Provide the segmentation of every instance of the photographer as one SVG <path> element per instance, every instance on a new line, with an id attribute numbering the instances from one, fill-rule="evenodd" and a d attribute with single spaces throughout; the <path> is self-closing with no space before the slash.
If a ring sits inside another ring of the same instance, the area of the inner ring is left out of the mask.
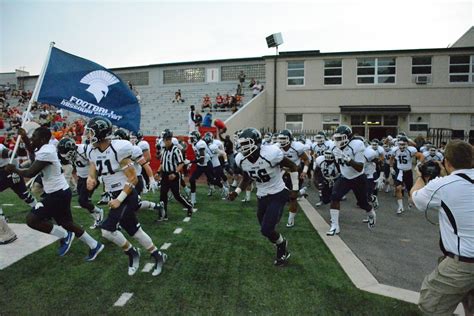
<path id="1" fill-rule="evenodd" d="M 463 302 L 466 314 L 473 313 L 474 294 L 474 188 L 473 147 L 466 142 L 455 140 L 447 144 L 445 152 L 445 159 L 443 163 L 437 163 L 442 175 L 445 170 L 449 176 L 432 179 L 436 172 L 432 165 L 425 165 L 420 168 L 422 172 L 411 191 L 414 203 L 419 210 L 425 211 L 429 208 L 439 210 L 440 248 L 444 255 L 437 267 L 431 274 L 425 277 L 421 287 L 419 306 L 422 311 L 431 315 L 452 315 L 459 302 Z"/>

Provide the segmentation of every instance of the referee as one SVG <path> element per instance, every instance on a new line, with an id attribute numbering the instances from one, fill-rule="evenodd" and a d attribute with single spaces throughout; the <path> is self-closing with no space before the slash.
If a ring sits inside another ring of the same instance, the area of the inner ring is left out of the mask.
<path id="1" fill-rule="evenodd" d="M 193 212 L 193 208 L 191 203 L 181 196 L 179 189 L 180 187 L 180 179 L 179 175 L 184 166 L 184 160 L 180 149 L 172 143 L 173 133 L 169 130 L 165 130 L 162 136 L 165 145 L 161 153 L 161 162 L 159 170 L 161 177 L 160 202 L 162 200 L 164 207 L 164 214 L 162 214 L 159 220 L 168 220 L 167 211 L 168 195 L 170 188 L 176 200 L 183 205 L 183 207 L 187 209 L 187 214 L 190 218 Z"/>

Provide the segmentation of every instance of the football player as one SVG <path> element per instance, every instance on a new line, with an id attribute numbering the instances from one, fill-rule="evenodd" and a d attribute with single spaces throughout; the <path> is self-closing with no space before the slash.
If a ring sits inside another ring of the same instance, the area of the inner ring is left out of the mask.
<path id="1" fill-rule="evenodd" d="M 303 144 L 299 142 L 294 141 L 291 131 L 287 130 L 282 130 L 278 135 L 277 140 L 280 146 L 280 149 L 285 157 L 292 161 L 295 165 L 300 166 L 301 163 L 304 167 L 301 169 L 299 169 L 299 185 L 298 192 L 301 188 L 301 186 L 307 174 L 309 166 L 309 159 L 305 152 L 305 148 Z M 289 214 L 288 221 L 286 227 L 290 228 L 294 226 L 295 222 L 295 218 L 297 211 L 297 207 L 296 203 L 290 203 L 289 208 Z M 291 187 L 291 181 L 289 172 L 283 175 L 283 179 L 289 190 Z"/>
<path id="2" fill-rule="evenodd" d="M 315 141 L 312 145 L 312 151 L 315 159 L 320 156 L 324 155 L 324 154 L 327 150 L 331 150 L 334 146 L 333 142 L 332 141 L 327 139 L 326 133 L 323 131 L 319 131 L 315 137 Z"/>
<path id="3" fill-rule="evenodd" d="M 223 157 L 224 163 L 228 163 L 227 160 L 227 156 L 224 150 L 223 144 L 220 140 L 214 139 L 212 133 L 208 132 L 204 135 L 204 140 L 206 143 L 208 152 L 210 157 L 210 161 L 212 165 L 212 171 L 214 179 L 221 184 L 222 191 L 222 195 L 223 199 L 227 199 L 229 191 L 229 186 L 227 181 L 227 177 L 224 173 L 224 170 L 221 164 L 219 157 Z"/>
<path id="4" fill-rule="evenodd" d="M 353 136 L 352 129 L 346 125 L 340 125 L 335 131 L 333 136 L 335 146 L 332 151 L 340 167 L 341 175 L 335 182 L 331 196 L 331 204 L 330 208 L 331 226 L 326 235 L 333 236 L 340 233 L 339 220 L 340 202 L 347 193 L 352 190 L 357 200 L 358 206 L 367 211 L 367 219 L 365 220 L 368 224 L 369 229 L 374 228 L 376 221 L 376 214 L 372 207 L 367 200 L 367 181 L 364 172 L 364 164 L 365 160 L 364 156 L 365 146 L 362 139 Z"/>
<path id="5" fill-rule="evenodd" d="M 89 174 L 87 180 L 87 187 L 90 191 L 96 186 L 98 176 L 102 176 L 106 191 L 110 192 L 111 198 L 108 204 L 110 208 L 108 215 L 101 226 L 102 236 L 121 248 L 129 258 L 128 275 L 133 275 L 138 271 L 140 255 L 138 249 L 133 246 L 118 229 L 118 225 L 140 243 L 151 255 L 154 260 L 152 275 L 156 276 L 160 274 L 167 255 L 159 251 L 149 236 L 141 227 L 136 216 L 136 211 L 139 207 L 137 194 L 135 187 L 138 181 L 134 164 L 131 159 L 133 147 L 129 141 L 115 139 L 111 141 L 112 131 L 112 124 L 106 117 L 94 117 L 86 124 L 85 133 L 90 143 L 93 147 L 89 152 L 88 156 L 90 163 Z"/>
<path id="6" fill-rule="evenodd" d="M 51 137 L 51 131 L 46 127 L 40 127 L 34 130 L 31 140 L 31 147 L 35 152 L 35 159 L 31 166 L 27 169 L 17 169 L 12 163 L 6 166 L 5 171 L 9 173 L 16 173 L 23 177 L 32 178 L 39 174 L 41 174 L 44 193 L 42 199 L 29 213 L 26 218 L 27 225 L 31 228 L 47 234 L 50 234 L 60 238 L 60 247 L 57 254 L 64 256 L 69 250 L 75 235 L 90 248 L 89 254 L 85 259 L 92 262 L 104 248 L 104 245 L 97 241 L 73 221 L 70 205 L 71 203 L 72 193 L 63 174 L 57 151 L 54 145 L 48 144 Z M 22 138 L 28 143 L 30 143 L 26 133 L 22 133 Z M 54 225 L 49 221 L 52 217 L 58 225 Z"/>
<path id="7" fill-rule="evenodd" d="M 330 201 L 331 193 L 334 185 L 334 181 L 339 177 L 340 173 L 340 167 L 336 162 L 333 154 L 331 150 L 326 150 L 323 155 L 316 158 L 314 170 L 315 170 L 314 175 L 314 182 L 319 191 L 320 201 L 316 203 L 316 206 L 320 206 L 323 204 L 328 204 Z"/>
<path id="8" fill-rule="evenodd" d="M 140 130 L 136 134 L 132 133 L 130 139 L 133 145 L 136 145 L 142 150 L 143 156 L 146 162 L 149 163 L 151 162 L 151 154 L 150 147 L 149 143 L 145 140 L 143 138 L 143 134 Z M 145 169 L 142 169 L 139 175 L 141 175 L 146 184 L 146 188 L 143 188 L 145 194 L 146 193 L 150 184 L 150 178 L 148 177 Z"/>
<path id="9" fill-rule="evenodd" d="M 387 139 L 383 145 L 384 152 L 383 155 L 384 155 L 383 172 L 384 177 L 385 193 L 388 193 L 390 190 L 390 168 L 391 148 L 388 140 Z"/>
<path id="10" fill-rule="evenodd" d="M 290 203 L 296 204 L 296 200 L 298 188 L 298 178 L 297 165 L 283 155 L 283 152 L 273 145 L 261 146 L 262 142 L 262 138 L 260 132 L 254 128 L 247 128 L 240 133 L 238 141 L 236 161 L 238 167 L 244 172 L 243 179 L 235 191 L 229 193 L 229 200 L 233 201 L 248 185 L 253 179 L 257 187 L 258 206 L 257 215 L 260 226 L 261 233 L 271 242 L 276 245 L 277 251 L 276 258 L 274 262 L 275 266 L 282 266 L 286 264 L 290 256 L 288 249 L 288 241 L 280 234 L 275 230 L 281 218 L 285 204 L 290 198 Z M 290 172 L 292 186 L 290 196 L 281 176 L 281 167 L 287 168 Z"/>
<path id="11" fill-rule="evenodd" d="M 90 229 L 95 229 L 99 227 L 103 219 L 103 210 L 93 204 L 91 198 L 96 188 L 89 190 L 87 188 L 86 182 L 89 171 L 89 161 L 87 157 L 87 152 L 90 148 L 90 146 L 86 144 L 82 144 L 76 145 L 75 141 L 69 138 L 64 138 L 59 141 L 57 148 L 59 154 L 62 157 L 74 166 L 78 180 L 77 181 L 78 201 L 80 206 L 88 211 L 94 220 L 93 224 L 90 227 Z"/>
<path id="12" fill-rule="evenodd" d="M 401 215 L 404 211 L 403 200 L 403 185 L 404 185 L 409 195 L 409 208 L 411 205 L 410 191 L 413 185 L 412 160 L 414 158 L 423 161 L 424 157 L 422 153 L 418 152 L 416 148 L 412 146 L 409 146 L 409 139 L 405 136 L 400 136 L 397 142 L 397 146 L 392 149 L 391 154 L 390 166 L 392 175 L 396 186 L 396 195 L 398 207 L 396 213 Z"/>
<path id="13" fill-rule="evenodd" d="M 444 157 L 443 154 L 440 153 L 434 145 L 431 145 L 427 151 L 423 153 L 425 162 L 433 160 L 434 161 L 443 161 Z"/>

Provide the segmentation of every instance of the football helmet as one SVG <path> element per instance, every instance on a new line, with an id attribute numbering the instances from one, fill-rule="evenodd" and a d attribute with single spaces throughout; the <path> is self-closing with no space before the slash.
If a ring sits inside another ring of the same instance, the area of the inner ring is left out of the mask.
<path id="1" fill-rule="evenodd" d="M 241 153 L 245 158 L 249 157 L 251 155 L 259 149 L 262 142 L 262 138 L 260 133 L 257 129 L 253 128 L 246 128 L 240 133 L 238 141 L 237 151 Z"/>
<path id="2" fill-rule="evenodd" d="M 141 141 L 143 138 L 143 133 L 140 131 L 139 130 L 136 134 L 136 137 L 138 141 Z"/>
<path id="3" fill-rule="evenodd" d="M 326 161 L 331 162 L 335 160 L 335 158 L 333 152 L 331 150 L 328 150 L 324 151 L 325 162 Z"/>
<path id="4" fill-rule="evenodd" d="M 271 143 L 272 141 L 272 136 L 273 136 L 271 132 L 266 132 L 263 137 L 264 141 L 267 143 Z"/>
<path id="5" fill-rule="evenodd" d="M 77 146 L 73 139 L 68 138 L 64 138 L 59 141 L 57 148 L 58 152 L 61 156 L 62 157 L 70 162 L 75 162 L 77 155 Z"/>
<path id="6" fill-rule="evenodd" d="M 437 149 L 435 148 L 437 147 L 431 146 L 429 149 L 429 155 L 432 157 L 436 156 Z"/>
<path id="7" fill-rule="evenodd" d="M 402 136 L 398 139 L 398 143 L 397 144 L 400 150 L 402 151 L 406 149 L 408 144 L 408 138 L 406 136 Z"/>
<path id="8" fill-rule="evenodd" d="M 405 132 L 399 132 L 396 137 L 398 141 L 401 137 L 406 137 L 407 136 Z"/>
<path id="9" fill-rule="evenodd" d="M 114 133 L 114 137 L 115 139 L 128 140 L 129 142 L 130 138 L 129 134 L 126 130 L 122 129 L 117 129 Z"/>
<path id="10" fill-rule="evenodd" d="M 188 142 L 193 145 L 197 143 L 201 138 L 201 134 L 197 131 L 192 131 L 189 135 L 189 137 Z"/>
<path id="11" fill-rule="evenodd" d="M 322 145 L 327 138 L 326 135 L 327 134 L 323 131 L 319 131 L 315 136 L 314 138 L 316 142 L 318 145 Z"/>
<path id="12" fill-rule="evenodd" d="M 335 146 L 341 149 L 342 149 L 349 143 L 352 138 L 353 134 L 352 135 L 352 130 L 349 126 L 345 125 L 340 125 L 335 131 L 333 135 L 334 143 L 335 141 Z"/>
<path id="13" fill-rule="evenodd" d="M 85 128 L 85 132 L 87 139 L 89 139 L 90 143 L 94 145 L 95 144 L 100 142 L 106 139 L 109 139 L 112 133 L 112 124 L 108 118 L 102 117 L 93 117 L 87 124 Z"/>
<path id="14" fill-rule="evenodd" d="M 213 142 L 213 134 L 210 132 L 206 132 L 203 138 L 203 139 L 208 145 Z"/>
<path id="15" fill-rule="evenodd" d="M 379 143 L 378 139 L 373 139 L 371 142 L 371 146 L 373 150 L 377 151 L 378 149 Z"/>
<path id="16" fill-rule="evenodd" d="M 390 150 L 390 146 L 387 144 L 383 144 L 383 149 L 387 152 L 391 151 Z"/>
<path id="17" fill-rule="evenodd" d="M 279 143 L 281 147 L 286 147 L 284 146 L 290 145 L 293 140 L 293 136 L 291 131 L 287 129 L 283 130 L 281 130 L 279 134 L 278 133 L 277 142 Z"/>

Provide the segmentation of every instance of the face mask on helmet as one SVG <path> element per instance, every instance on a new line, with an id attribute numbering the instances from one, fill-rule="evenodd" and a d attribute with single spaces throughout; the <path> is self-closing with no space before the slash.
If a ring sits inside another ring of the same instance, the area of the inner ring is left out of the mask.
<path id="1" fill-rule="evenodd" d="M 436 148 L 433 148 L 433 147 L 429 149 L 429 152 L 430 156 L 434 157 L 435 155 L 436 157 Z"/>
<path id="2" fill-rule="evenodd" d="M 349 139 L 347 135 L 345 134 L 339 133 L 335 133 L 333 136 L 335 146 L 341 149 L 345 147 L 349 142 Z"/>
<path id="3" fill-rule="evenodd" d="M 265 142 L 270 143 L 272 140 L 272 134 L 270 133 L 265 133 L 264 137 L 263 137 Z"/>
<path id="4" fill-rule="evenodd" d="M 290 145 L 291 142 L 289 137 L 288 136 L 283 134 L 279 134 L 277 137 L 277 141 L 280 145 L 282 147 L 286 147 L 284 146 Z"/>
<path id="5" fill-rule="evenodd" d="M 85 130 L 85 134 L 86 138 L 89 142 L 89 143 L 94 145 L 95 144 L 99 142 L 98 138 L 96 137 L 95 132 L 93 129 L 86 126 Z"/>
<path id="6" fill-rule="evenodd" d="M 315 138 L 315 140 L 318 145 L 322 145 L 324 143 L 325 139 L 323 135 L 316 135 Z"/>
<path id="7" fill-rule="evenodd" d="M 334 161 L 335 158 L 332 152 L 333 151 L 328 151 L 330 150 L 324 152 L 325 161 L 331 162 Z"/>
<path id="8" fill-rule="evenodd" d="M 372 149 L 374 150 L 378 150 L 378 143 L 376 142 L 372 142 L 371 145 Z"/>
<path id="9" fill-rule="evenodd" d="M 239 138 L 236 146 L 236 150 L 239 152 L 246 158 L 253 154 L 258 148 L 258 146 L 257 146 L 252 138 Z"/>

